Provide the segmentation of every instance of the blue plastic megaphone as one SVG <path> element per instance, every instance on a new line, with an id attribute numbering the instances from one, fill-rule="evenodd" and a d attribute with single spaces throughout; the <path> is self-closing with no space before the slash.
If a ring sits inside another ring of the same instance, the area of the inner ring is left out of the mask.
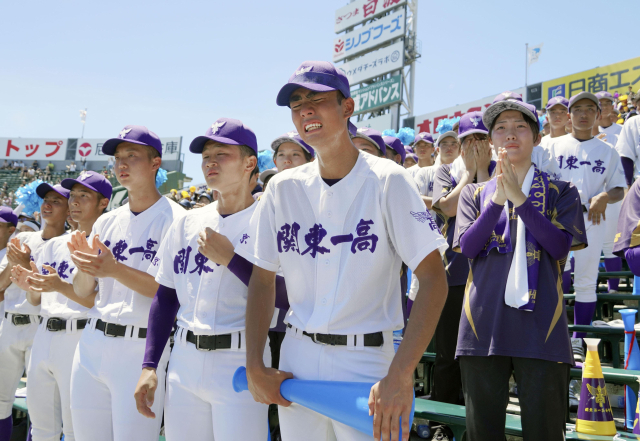
<path id="1" fill-rule="evenodd" d="M 369 415 L 368 400 L 373 383 L 317 381 L 288 379 L 282 382 L 280 390 L 282 396 L 287 400 L 301 405 L 341 423 L 345 424 L 373 437 L 373 416 Z M 233 387 L 236 392 L 248 390 L 248 384 L 245 367 L 239 367 L 236 371 L 233 378 Z M 415 396 L 411 410 L 409 424 L 410 428 L 413 421 L 415 406 Z"/>
<path id="2" fill-rule="evenodd" d="M 635 336 L 635 317 L 638 310 L 632 309 L 624 309 L 620 311 L 624 325 L 625 331 L 625 369 L 634 370 L 640 369 L 640 354 L 637 342 Z M 626 421 L 626 428 L 633 428 L 634 426 L 636 404 L 637 396 L 629 386 L 625 386 L 625 393 Z"/>

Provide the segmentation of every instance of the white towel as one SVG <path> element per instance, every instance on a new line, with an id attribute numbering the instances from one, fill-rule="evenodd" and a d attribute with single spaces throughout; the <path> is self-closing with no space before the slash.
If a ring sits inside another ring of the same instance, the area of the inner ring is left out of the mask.
<path id="1" fill-rule="evenodd" d="M 509 306 L 517 309 L 529 303 L 529 288 L 527 270 L 526 239 L 525 233 L 526 229 L 523 221 L 518 216 L 517 225 L 517 233 L 513 259 L 510 267 L 505 292 L 505 303 Z M 528 197 L 533 180 L 535 167 L 532 165 L 527 173 L 522 186 L 522 192 Z M 509 205 L 507 200 L 504 207 L 507 218 L 507 222 L 509 222 Z"/>

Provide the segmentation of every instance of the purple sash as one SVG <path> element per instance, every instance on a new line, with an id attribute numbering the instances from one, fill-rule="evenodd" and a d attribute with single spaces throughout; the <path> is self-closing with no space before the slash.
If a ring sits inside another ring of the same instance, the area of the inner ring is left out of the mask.
<path id="1" fill-rule="evenodd" d="M 527 272 L 529 296 L 529 302 L 518 309 L 533 311 L 537 292 L 541 248 L 536 240 L 529 230 L 526 230 L 525 236 L 526 240 Z M 510 224 L 503 210 L 495 228 L 485 246 L 478 257 L 486 257 L 493 248 L 502 254 L 513 252 L 510 236 Z M 547 174 L 539 170 L 535 164 L 534 176 L 528 198 L 539 212 L 548 218 L 547 214 L 549 187 L 549 178 Z M 496 176 L 484 186 L 480 196 L 481 208 L 489 201 L 496 189 Z"/>

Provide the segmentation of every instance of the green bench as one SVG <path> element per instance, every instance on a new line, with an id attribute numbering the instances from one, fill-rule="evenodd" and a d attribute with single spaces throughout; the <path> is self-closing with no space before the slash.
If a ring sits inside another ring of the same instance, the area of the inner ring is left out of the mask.
<path id="1" fill-rule="evenodd" d="M 600 338 L 602 342 L 598 349 L 601 361 L 612 363 L 614 368 L 619 368 L 624 360 L 624 354 L 620 350 L 620 343 L 624 341 L 624 328 L 608 327 L 598 327 L 587 325 L 568 325 L 569 332 L 583 332 L 592 337 Z M 636 331 L 636 337 L 640 336 L 640 331 Z"/>
<path id="2" fill-rule="evenodd" d="M 624 301 L 640 301 L 640 296 L 636 296 L 631 294 L 611 294 L 599 293 L 597 296 L 596 309 L 594 315 L 595 320 L 613 319 L 614 307 L 617 304 Z M 575 294 L 564 294 L 565 301 L 570 300 L 575 300 Z M 638 321 L 639 317 L 635 320 Z"/>

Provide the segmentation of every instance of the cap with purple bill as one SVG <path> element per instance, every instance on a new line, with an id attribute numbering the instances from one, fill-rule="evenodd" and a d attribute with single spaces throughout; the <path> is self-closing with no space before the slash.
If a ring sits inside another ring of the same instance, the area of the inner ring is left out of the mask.
<path id="1" fill-rule="evenodd" d="M 57 193 L 67 199 L 69 198 L 69 190 L 63 187 L 59 184 L 52 186 L 47 183 L 41 183 L 36 189 L 36 193 L 40 198 L 44 199 L 48 192 L 53 191 Z"/>
<path id="2" fill-rule="evenodd" d="M 406 159 L 410 158 L 414 160 L 414 162 L 418 163 L 419 161 L 418 156 L 412 153 L 411 154 L 407 154 L 405 160 L 406 162 Z"/>
<path id="3" fill-rule="evenodd" d="M 602 91 L 595 94 L 596 96 L 599 100 L 606 99 L 612 101 L 610 102 L 615 102 L 615 99 L 610 92 L 606 91 Z"/>
<path id="4" fill-rule="evenodd" d="M 504 100 L 494 103 L 486 109 L 482 117 L 482 121 L 485 127 L 490 129 L 498 116 L 505 111 L 510 110 L 515 110 L 520 112 L 532 121 L 539 125 L 536 107 L 534 105 L 520 101 Z"/>
<path id="5" fill-rule="evenodd" d="M 18 217 L 15 213 L 10 207 L 4 206 L 0 206 L 0 222 L 13 224 L 14 228 L 18 223 Z"/>
<path id="6" fill-rule="evenodd" d="M 359 127 L 357 131 L 353 138 L 361 138 L 369 142 L 375 146 L 379 149 L 383 156 L 386 154 L 386 145 L 381 133 L 377 130 L 366 127 Z"/>
<path id="7" fill-rule="evenodd" d="M 349 82 L 344 72 L 336 68 L 332 63 L 323 61 L 304 61 L 289 79 L 286 85 L 281 88 L 278 94 L 276 102 L 278 106 L 289 106 L 290 95 L 297 89 L 301 87 L 315 92 L 327 92 L 336 90 L 341 92 L 346 98 L 350 97 L 350 87 Z"/>
<path id="8" fill-rule="evenodd" d="M 412 147 L 410 146 L 405 145 L 404 148 L 407 155 L 412 154 L 414 154 L 414 151 Z"/>
<path id="9" fill-rule="evenodd" d="M 560 105 L 568 109 L 569 107 L 569 100 L 562 96 L 558 95 L 550 99 L 547 103 L 546 107 L 547 111 L 556 105 Z"/>
<path id="10" fill-rule="evenodd" d="M 383 139 L 387 147 L 395 151 L 395 153 L 401 155 L 401 164 L 403 164 L 406 156 L 406 152 L 404 146 L 399 138 L 392 136 L 383 136 Z"/>
<path id="11" fill-rule="evenodd" d="M 155 133 L 148 130 L 145 126 L 131 125 L 126 125 L 119 133 L 118 137 L 107 140 L 102 147 L 102 152 L 107 155 L 114 156 L 117 146 L 123 142 L 127 142 L 139 145 L 145 145 L 154 148 L 162 158 L 162 144 L 160 138 Z"/>
<path id="12" fill-rule="evenodd" d="M 428 132 L 419 132 L 415 137 L 414 141 L 412 145 L 414 145 L 420 141 L 424 141 L 428 143 L 434 144 L 434 140 L 432 134 Z"/>
<path id="13" fill-rule="evenodd" d="M 593 101 L 596 105 L 598 109 L 600 109 L 600 105 L 598 97 L 592 93 L 584 91 L 585 92 L 581 92 L 576 95 L 572 96 L 569 101 L 569 107 L 568 105 L 569 111 L 573 106 L 574 104 L 583 99 L 587 99 Z"/>
<path id="14" fill-rule="evenodd" d="M 112 184 L 106 177 L 101 174 L 94 171 L 84 171 L 75 179 L 68 178 L 63 180 L 60 185 L 66 189 L 71 190 L 76 183 L 100 194 L 107 199 L 110 199 L 112 194 Z"/>
<path id="15" fill-rule="evenodd" d="M 305 142 L 302 139 L 297 131 L 290 131 L 280 136 L 274 140 L 271 144 L 271 149 L 275 152 L 280 145 L 286 142 L 290 142 L 298 145 L 313 157 L 315 154 L 314 149 Z"/>
<path id="16" fill-rule="evenodd" d="M 488 135 L 488 131 L 483 123 L 482 116 L 483 118 L 482 112 L 475 111 L 473 112 L 468 112 L 462 116 L 459 122 L 458 133 L 458 137 L 463 143 L 463 138 L 469 135 L 476 133 Z"/>
<path id="17" fill-rule="evenodd" d="M 491 104 L 501 101 L 509 100 L 518 101 L 522 102 L 523 100 L 521 95 L 517 93 L 509 91 L 506 91 L 496 96 Z"/>
<path id="18" fill-rule="evenodd" d="M 254 132 L 240 121 L 236 119 L 226 118 L 220 118 L 208 128 L 205 135 L 197 137 L 191 142 L 189 149 L 192 153 L 202 153 L 205 144 L 209 141 L 213 141 L 229 145 L 244 145 L 254 150 L 257 155 L 258 151 L 257 139 Z"/>

